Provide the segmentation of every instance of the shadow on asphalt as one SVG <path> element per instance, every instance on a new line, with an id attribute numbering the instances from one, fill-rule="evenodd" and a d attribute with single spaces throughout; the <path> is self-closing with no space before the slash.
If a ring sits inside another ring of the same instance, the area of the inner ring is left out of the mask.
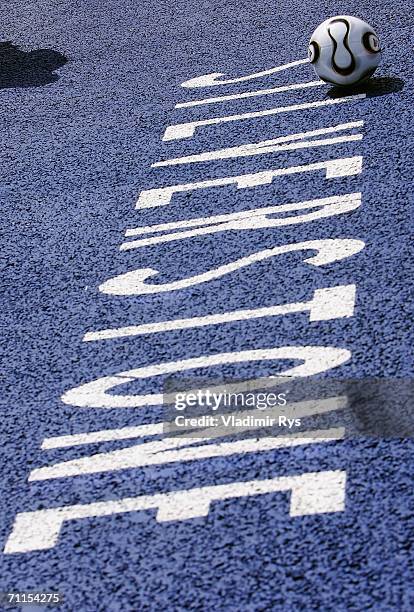
<path id="1" fill-rule="evenodd" d="M 363 83 L 348 87 L 334 87 L 327 91 L 327 95 L 332 98 L 339 98 L 345 96 L 364 93 L 369 97 L 373 97 L 391 94 L 401 91 L 404 87 L 405 83 L 402 79 L 394 77 L 379 77 L 377 78 L 371 78 Z"/>
<path id="2" fill-rule="evenodd" d="M 35 87 L 44 85 L 55 82 L 59 79 L 58 75 L 54 74 L 54 71 L 61 67 L 68 61 L 65 55 L 51 49 L 41 49 L 27 52 L 20 50 L 17 46 L 10 42 L 2 42 L 0 45 L 0 89 L 23 87 Z"/>

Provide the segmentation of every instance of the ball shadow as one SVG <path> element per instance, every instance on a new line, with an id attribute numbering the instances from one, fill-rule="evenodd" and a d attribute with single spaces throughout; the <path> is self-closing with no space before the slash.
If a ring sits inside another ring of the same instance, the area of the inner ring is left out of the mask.
<path id="1" fill-rule="evenodd" d="M 51 49 L 41 49 L 27 52 L 20 50 L 17 46 L 10 42 L 0 43 L 0 89 L 23 87 L 36 87 L 55 82 L 60 78 L 54 71 L 61 67 L 68 61 L 65 55 Z"/>
<path id="2" fill-rule="evenodd" d="M 404 87 L 405 83 L 402 79 L 395 77 L 375 77 L 354 86 L 344 87 L 333 87 L 327 91 L 327 96 L 334 98 L 338 98 L 346 96 L 365 93 L 367 97 L 373 97 L 387 95 L 401 91 Z"/>

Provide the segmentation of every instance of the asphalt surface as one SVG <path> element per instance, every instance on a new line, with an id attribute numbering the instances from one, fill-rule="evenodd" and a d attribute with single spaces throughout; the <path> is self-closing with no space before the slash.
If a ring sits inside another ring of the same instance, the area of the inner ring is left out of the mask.
<path id="1" fill-rule="evenodd" d="M 162 407 L 125 408 L 79 407 L 61 400 L 63 393 L 101 377 L 148 366 L 219 354 L 289 346 L 335 347 L 351 352 L 348 360 L 325 375 L 344 379 L 378 377 L 392 381 L 397 391 L 412 374 L 412 261 L 409 244 L 412 237 L 413 113 L 412 2 L 321 2 L 177 1 L 87 0 L 79 2 L 16 0 L 2 10 L 0 47 L 2 267 L 2 302 L 1 531 L 0 590 L 54 590 L 65 594 L 62 610 L 413 610 L 414 463 L 412 439 L 361 438 L 164 464 L 29 481 L 30 471 L 65 460 L 134 446 L 136 439 L 115 440 L 61 449 L 41 450 L 44 438 L 161 422 Z M 66 521 L 55 545 L 45 550 L 6 551 L 18 513 L 234 483 L 288 477 L 327 470 L 347 473 L 344 510 L 290 517 L 288 492 L 218 500 L 204 517 L 159 522 L 153 509 Z M 308 37 L 320 22 L 332 14 L 355 14 L 373 25 L 384 46 L 383 60 L 371 84 L 350 95 L 366 94 L 365 98 L 198 127 L 191 138 L 162 141 L 166 127 L 182 123 L 343 97 L 328 85 L 175 109 L 178 103 L 311 81 L 316 78 L 308 63 L 240 82 L 200 88 L 180 87 L 188 79 L 215 72 L 230 80 L 306 58 Z M 354 211 L 300 224 L 217 232 L 120 252 L 127 229 L 316 199 L 361 191 L 362 205 Z M 352 317 L 310 322 L 306 312 L 84 343 L 85 332 L 309 301 L 317 288 L 355 284 L 356 302 Z M 111 295 L 98 289 L 107 280 L 141 267 L 159 271 L 145 285 L 171 284 L 276 246 L 335 238 L 365 241 L 365 248 L 345 259 L 318 267 L 303 263 L 311 251 L 273 256 L 193 286 L 139 295 Z M 175 194 L 167 206 L 136 210 L 135 203 L 142 190 L 297 166 L 362 155 L 362 173 L 328 180 L 322 170 L 275 177 L 271 183 L 241 190 L 232 185 Z M 362 140 L 324 146 L 152 168 L 159 161 L 360 121 Z M 208 375 L 240 378 L 265 377 L 297 364 L 294 358 L 210 365 Z M 125 384 L 111 393 L 145 394 L 162 392 L 162 375 Z M 206 368 L 197 367 L 190 375 L 206 376 Z"/>

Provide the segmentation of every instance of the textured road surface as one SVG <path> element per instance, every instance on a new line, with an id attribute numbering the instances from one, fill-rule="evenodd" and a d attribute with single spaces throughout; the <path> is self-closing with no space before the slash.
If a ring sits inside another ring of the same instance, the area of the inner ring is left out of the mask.
<path id="1" fill-rule="evenodd" d="M 16 0 L 2 9 L 0 42 L 2 295 L 1 490 L 1 549 L 5 548 L 18 513 L 244 481 L 261 480 L 334 470 L 346 472 L 345 510 L 290 517 L 288 492 L 218 500 L 205 517 L 158 523 L 153 509 L 66 521 L 54 547 L 1 555 L 0 590 L 58 590 L 66 596 L 62 610 L 413 610 L 414 445 L 411 440 L 363 438 L 249 453 L 43 480 L 27 480 L 32 470 L 62 461 L 134 446 L 136 438 L 42 451 L 44 438 L 135 426 L 162 421 L 161 407 L 121 408 L 78 407 L 61 401 L 62 394 L 82 384 L 134 368 L 216 354 L 288 346 L 326 346 L 349 350 L 352 356 L 329 375 L 345 378 L 385 377 L 396 383 L 411 375 L 412 261 L 410 254 L 413 159 L 413 3 L 369 0 L 328 2 L 218 0 L 101 1 Z M 168 125 L 336 98 L 328 85 L 175 109 L 177 103 L 316 80 L 308 63 L 244 81 L 201 88 L 180 87 L 188 79 L 215 72 L 230 80 L 305 58 L 308 38 L 319 22 L 334 14 L 354 14 L 373 24 L 384 45 L 383 62 L 364 99 L 198 127 L 191 138 L 161 141 Z M 357 210 L 301 224 L 219 232 L 120 252 L 126 229 L 361 191 L 363 203 Z M 354 256 L 318 268 L 304 263 L 305 253 L 289 253 L 263 260 L 207 282 L 168 292 L 124 296 L 105 294 L 97 289 L 104 281 L 140 267 L 160 271 L 147 285 L 173 283 L 278 245 L 334 238 L 364 240 L 365 248 Z M 311 300 L 316 288 L 352 284 L 357 288 L 354 316 L 311 322 L 306 312 L 83 343 L 85 332 Z M 141 190 L 362 155 L 363 173 L 327 181 L 323 170 L 276 177 L 271 184 L 238 190 L 232 185 L 174 195 L 169 206 L 134 210 Z M 363 140 L 273 153 L 151 168 L 154 162 L 362 120 Z M 298 362 L 278 359 L 209 367 L 208 374 L 241 377 L 266 376 Z M 112 394 L 160 393 L 162 377 L 151 377 L 117 388 Z M 205 376 L 205 367 L 190 373 Z"/>

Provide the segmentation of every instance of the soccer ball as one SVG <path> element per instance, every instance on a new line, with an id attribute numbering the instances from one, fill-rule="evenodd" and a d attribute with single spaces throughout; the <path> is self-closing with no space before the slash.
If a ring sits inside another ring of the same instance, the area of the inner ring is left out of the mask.
<path id="1" fill-rule="evenodd" d="M 310 40 L 308 52 L 310 62 L 313 66 L 316 73 L 322 80 L 341 86 L 349 86 L 360 82 L 372 76 L 380 62 L 381 56 L 381 51 L 379 39 L 372 27 L 360 19 L 352 16 L 340 15 L 326 20 L 315 30 Z"/>

